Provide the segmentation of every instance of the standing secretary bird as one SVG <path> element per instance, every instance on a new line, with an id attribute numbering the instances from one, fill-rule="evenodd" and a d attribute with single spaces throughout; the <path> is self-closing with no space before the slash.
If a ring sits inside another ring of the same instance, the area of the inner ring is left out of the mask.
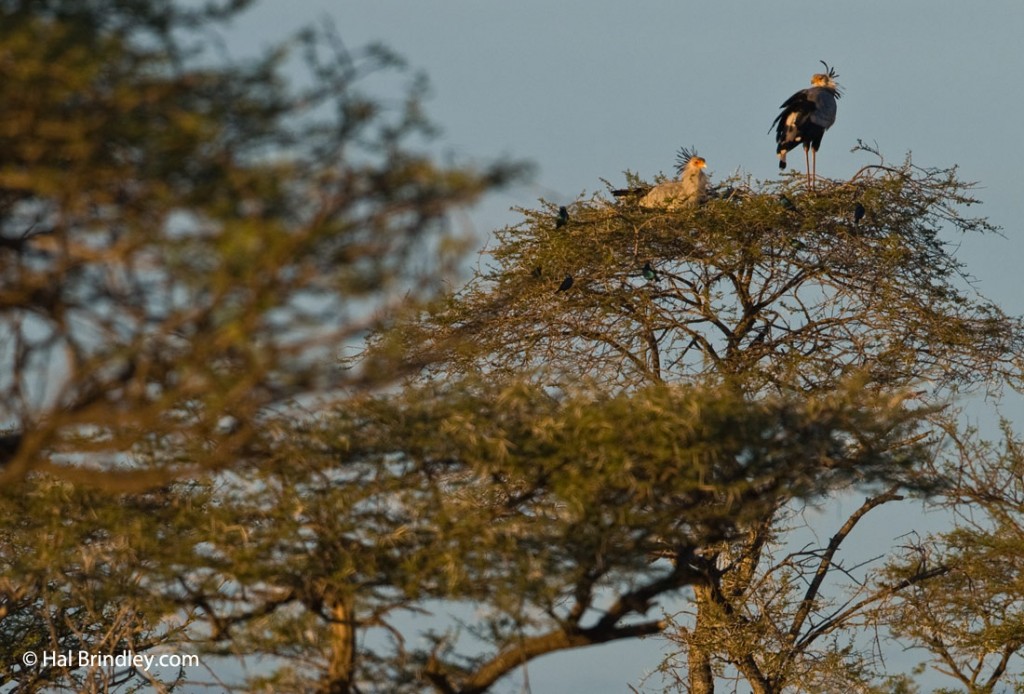
<path id="1" fill-rule="evenodd" d="M 780 169 L 786 169 L 786 154 L 799 144 L 803 144 L 809 186 L 813 187 L 816 176 L 816 156 L 824 134 L 835 122 L 837 110 L 837 100 L 842 96 L 838 85 L 834 80 L 839 75 L 822 60 L 826 72 L 813 75 L 811 79 L 811 87 L 797 92 L 781 105 L 782 111 L 775 119 L 777 148 Z M 809 156 L 809 150 L 812 150 L 813 164 Z"/>
<path id="2" fill-rule="evenodd" d="M 704 171 L 707 161 L 696 154 L 695 150 L 682 148 L 677 155 L 677 170 L 679 174 L 679 180 L 665 182 L 648 189 L 623 189 L 613 190 L 612 194 L 618 197 L 633 195 L 642 195 L 638 202 L 641 207 L 650 208 L 678 209 L 695 206 L 704 201 L 707 196 L 708 178 Z"/>

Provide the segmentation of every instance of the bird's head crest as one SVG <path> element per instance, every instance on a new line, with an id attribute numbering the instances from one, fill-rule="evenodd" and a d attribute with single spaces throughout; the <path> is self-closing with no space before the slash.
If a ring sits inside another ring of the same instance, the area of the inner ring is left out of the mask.
<path id="1" fill-rule="evenodd" d="M 677 174 L 681 175 L 684 170 L 691 161 L 703 168 L 706 164 L 705 160 L 697 154 L 695 148 L 691 146 L 690 148 L 681 148 L 677 154 L 676 163 Z"/>
<path id="2" fill-rule="evenodd" d="M 820 73 L 813 75 L 811 81 L 813 86 L 826 87 L 830 88 L 835 91 L 837 96 L 841 95 L 839 86 L 835 80 L 839 75 L 835 71 L 834 67 L 830 67 L 824 60 L 820 61 L 825 69 L 825 73 Z"/>

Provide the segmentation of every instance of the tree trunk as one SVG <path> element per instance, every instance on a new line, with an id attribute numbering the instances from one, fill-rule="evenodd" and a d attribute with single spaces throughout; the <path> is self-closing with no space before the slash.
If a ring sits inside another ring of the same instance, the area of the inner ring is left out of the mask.
<path id="1" fill-rule="evenodd" d="M 354 605 L 351 597 L 343 597 L 336 600 L 329 608 L 332 619 L 331 627 L 330 656 L 326 680 L 323 688 L 324 694 L 348 694 L 352 692 L 355 663 L 356 646 L 355 642 Z"/>
<path id="2" fill-rule="evenodd" d="M 714 694 L 714 679 L 711 666 L 711 652 L 706 648 L 707 612 L 711 602 L 711 594 L 710 587 L 705 585 L 694 585 L 693 589 L 697 608 L 696 622 L 688 643 L 689 689 L 690 694 Z"/>

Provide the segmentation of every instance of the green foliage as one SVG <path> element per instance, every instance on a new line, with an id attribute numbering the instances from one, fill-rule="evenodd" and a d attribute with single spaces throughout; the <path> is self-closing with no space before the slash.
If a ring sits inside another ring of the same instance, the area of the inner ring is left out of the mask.
<path id="1" fill-rule="evenodd" d="M 523 223 L 499 231 L 488 258 L 468 285 L 426 315 L 376 339 L 370 356 L 403 349 L 426 367 L 423 378 L 439 387 L 457 375 L 513 382 L 526 376 L 558 400 L 582 387 L 627 410 L 646 413 L 643 421 L 615 414 L 637 438 L 618 436 L 616 427 L 583 430 L 575 477 L 565 484 L 544 463 L 544 452 L 531 448 L 527 463 L 550 489 L 584 491 L 588 479 L 610 494 L 592 500 L 604 507 L 640 512 L 647 498 L 620 494 L 610 467 L 593 474 L 585 463 L 607 440 L 626 457 L 634 440 L 660 441 L 649 429 L 665 425 L 670 437 L 686 436 L 671 407 L 645 410 L 650 385 L 684 384 L 722 399 L 801 395 L 856 391 L 856 398 L 891 417 L 919 396 L 936 402 L 973 387 L 1019 386 L 1023 324 L 976 293 L 944 234 L 995 231 L 984 219 L 964 216 L 963 208 L 977 202 L 953 169 L 921 169 L 908 159 L 896 167 L 881 161 L 844 182 L 831 182 L 807 192 L 799 176 L 753 185 L 737 179 L 726 182 L 699 208 L 657 211 L 596 195 L 569 205 L 569 223 L 560 225 L 555 205 L 522 210 Z M 877 585 L 845 568 L 837 552 L 862 517 L 879 505 L 901 500 L 900 487 L 934 492 L 946 482 L 923 464 L 938 448 L 923 449 L 941 438 L 886 439 L 876 430 L 858 443 L 875 442 L 878 451 L 906 451 L 916 467 L 860 469 L 857 476 L 837 476 L 835 486 L 815 484 L 826 471 L 806 458 L 781 456 L 780 468 L 789 472 L 748 496 L 728 473 L 743 455 L 713 456 L 717 491 L 695 503 L 680 490 L 663 489 L 658 470 L 678 484 L 686 479 L 677 465 L 692 452 L 676 437 L 666 458 L 652 453 L 651 494 L 664 503 L 683 493 L 682 508 L 708 516 L 689 536 L 700 549 L 669 548 L 663 556 L 695 570 L 693 623 L 673 625 L 689 653 L 687 685 L 691 691 L 710 692 L 715 675 L 733 669 L 757 692 L 779 691 L 796 682 L 869 686 L 879 661 L 851 646 L 846 631 L 893 593 L 936 577 L 927 571 Z M 830 491 L 848 491 L 856 480 L 881 484 L 825 545 L 781 557 L 771 548 L 784 540 L 797 498 L 820 504 Z M 701 409 L 689 418 L 713 429 L 716 441 L 747 441 L 749 413 L 716 429 L 714 410 Z M 830 597 L 838 576 L 846 576 L 850 598 Z M 502 440 L 503 450 L 536 436 L 533 430 Z M 936 409 L 918 413 L 941 423 L 950 415 Z M 716 533 L 719 516 L 734 514 L 725 534 Z M 587 534 L 574 525 L 571 536 L 579 542 Z M 765 442 L 783 454 L 781 440 Z M 628 514 L 613 521 L 630 528 Z M 631 189 L 644 183 L 627 176 Z"/>
<path id="2" fill-rule="evenodd" d="M 929 567 L 941 574 L 941 580 L 921 583 L 892 597 L 883 614 L 895 633 L 931 653 L 935 669 L 954 678 L 972 694 L 988 694 L 1012 686 L 1019 691 L 1024 685 L 1019 673 L 1024 642 L 1024 542 L 1024 447 L 1004 422 L 1005 441 L 1000 448 L 979 440 L 973 431 L 954 436 L 957 452 L 943 472 L 957 480 L 944 501 L 957 513 L 953 529 L 908 543 L 904 556 L 891 562 L 887 570 L 889 580 L 899 580 Z"/>
<path id="3" fill-rule="evenodd" d="M 446 232 L 449 211 L 521 173 L 520 166 L 444 167 L 413 146 L 431 134 L 414 80 L 402 105 L 391 109 L 362 90 L 368 76 L 400 63 L 380 47 L 352 54 L 330 33 L 308 31 L 256 61 L 224 65 L 198 36 L 247 2 L 202 6 L 131 0 L 0 2 L 0 418 L 9 429 L 0 440 L 0 670 L 19 690 L 101 690 L 139 685 L 134 676 L 25 665 L 26 650 L 146 651 L 161 646 L 267 664 L 243 686 L 288 690 L 482 692 L 541 654 L 669 631 L 689 648 L 689 675 L 735 672 L 759 692 L 780 691 L 798 682 L 911 692 L 910 681 L 874 682 L 875 666 L 843 632 L 870 606 L 917 586 L 941 594 L 927 579 L 949 574 L 954 597 L 969 585 L 988 585 L 987 601 L 947 603 L 948 620 L 985 607 L 1012 615 L 1016 576 L 1010 537 L 978 532 L 949 535 L 948 569 L 894 568 L 885 585 L 836 609 L 824 580 L 839 571 L 838 548 L 862 515 L 906 491 L 935 492 L 933 427 L 944 412 L 916 404 L 920 388 L 937 401 L 977 385 L 1020 384 L 1023 325 L 974 292 L 943 234 L 993 230 L 985 220 L 960 214 L 975 199 L 954 171 L 881 163 L 809 193 L 794 176 L 755 185 L 734 179 L 698 207 L 667 211 L 594 197 L 573 202 L 566 216 L 545 202 L 502 231 L 488 260 L 462 290 L 447 297 L 443 281 L 461 241 Z M 774 560 L 794 510 L 853 489 L 873 494 L 825 546 Z M 964 635 L 963 647 L 980 648 L 1020 636 L 1015 617 Z M 650 612 L 685 594 L 694 598 L 694 624 L 672 624 Z M 295 53 L 306 62 L 309 85 L 285 80 L 282 66 Z M 370 334 L 366 353 L 338 361 Z"/>
<path id="4" fill-rule="evenodd" d="M 664 624 L 658 619 L 636 623 L 660 600 L 701 579 L 706 568 L 698 556 L 708 544 L 736 536 L 751 522 L 790 500 L 816 497 L 855 483 L 899 478 L 924 452 L 903 444 L 920 418 L 895 401 L 883 403 L 864 397 L 857 386 L 818 398 L 750 400 L 731 388 L 706 389 L 661 385 L 611 397 L 584 390 L 555 396 L 540 386 L 522 383 L 500 386 L 470 382 L 406 391 L 400 401 L 388 396 L 347 404 L 319 426 L 291 433 L 286 440 L 308 440 L 307 450 L 285 449 L 279 466 L 254 471 L 260 484 L 241 483 L 231 497 L 253 528 L 241 546 L 229 538 L 213 544 L 228 568 L 261 566 L 251 575 L 212 575 L 209 585 L 188 584 L 189 600 L 211 611 L 213 622 L 232 625 L 232 648 L 264 653 L 271 633 L 297 651 L 290 656 L 303 663 L 325 657 L 313 644 L 306 648 L 281 636 L 294 631 L 278 619 L 297 619 L 295 634 L 312 627 L 326 633 L 328 606 L 342 594 L 369 644 L 378 644 L 374 633 L 403 633 L 402 623 L 426 608 L 436 617 L 427 647 L 408 639 L 363 647 L 354 665 L 357 679 L 407 684 L 416 692 L 429 680 L 456 691 L 482 691 L 520 665 L 519 644 L 536 653 L 658 632 Z M 278 599 L 270 616 L 247 600 L 222 595 L 215 587 L 233 581 L 266 586 Z M 471 604 L 481 616 L 461 630 L 443 614 Z M 303 617 L 288 610 L 298 603 L 310 610 Z"/>
<path id="5" fill-rule="evenodd" d="M 623 388 L 645 382 L 729 376 L 748 382 L 749 388 L 827 388 L 851 373 L 868 372 L 871 381 L 894 389 L 927 382 L 951 388 L 1018 378 L 1021 324 L 975 293 L 939 232 L 950 225 L 968 232 L 992 230 L 984 220 L 963 218 L 955 210 L 973 200 L 953 170 L 921 170 L 908 161 L 898 168 L 870 167 L 849 182 L 834 183 L 815 193 L 806 192 L 792 180 L 764 183 L 754 188 L 733 188 L 696 209 L 654 212 L 628 204 L 611 204 L 599 196 L 573 204 L 570 225 L 556 229 L 554 207 L 523 211 L 524 222 L 497 232 L 498 245 L 475 279 L 408 340 L 410 346 L 455 344 L 452 368 L 505 373 L 543 368 L 551 379 L 614 378 Z M 648 261 L 659 274 L 659 282 L 647 282 L 641 271 Z M 576 278 L 570 292 L 554 293 L 565 275 Z M 857 225 L 852 213 L 860 200 L 869 212 Z M 474 341 L 471 354 L 457 346 L 463 336 Z"/>
<path id="6" fill-rule="evenodd" d="M 206 590 L 252 606 L 265 597 L 257 564 L 286 544 L 249 546 L 250 521 L 232 503 L 233 477 L 278 456 L 278 434 L 304 413 L 299 403 L 315 397 L 343 401 L 349 387 L 384 388 L 403 373 L 397 365 L 381 373 L 338 369 L 336 355 L 396 309 L 439 292 L 458 240 L 447 230 L 450 211 L 522 173 L 521 166 L 501 162 L 482 169 L 437 163 L 417 147 L 433 132 L 418 103 L 423 86 L 413 79 L 405 102 L 391 107 L 362 88 L 378 72 L 397 68 L 395 57 L 378 48 L 351 53 L 330 32 L 308 31 L 254 61 L 226 62 L 210 41 L 218 21 L 231 18 L 248 2 L 175 3 L 161 0 L 2 0 L 0 4 L 0 387 L 0 419 L 5 427 L 0 454 L 0 673 L 20 690 L 97 690 L 138 684 L 139 673 L 83 672 L 23 663 L 20 653 L 82 649 L 98 654 L 145 650 L 226 633 L 231 625 L 212 622 L 188 592 Z M 287 79 L 283 68 L 294 54 L 306 62 L 309 81 Z M 220 554 L 215 549 L 222 540 L 240 545 L 230 555 Z"/>
<path id="7" fill-rule="evenodd" d="M 194 562 L 193 547 L 208 533 L 208 493 L 190 484 L 127 497 L 74 486 L 66 482 L 43 480 L 4 491 L 0 501 L 5 520 L 0 530 L 0 555 L 4 564 L 0 580 L 0 680 L 18 682 L 17 691 L 58 690 L 94 691 L 111 685 L 110 673 L 68 668 L 23 665 L 22 655 L 85 650 L 92 653 L 146 652 L 162 644 L 180 642 L 190 620 L 183 614 L 174 615 L 174 603 L 160 599 L 152 589 Z M 120 672 L 112 681 L 131 680 Z"/>
<path id="8" fill-rule="evenodd" d="M 255 62 L 222 65 L 182 37 L 210 15 L 165 3 L 111 2 L 18 4 L 5 10 L 0 31 L 0 63 L 6 66 L 0 90 L 0 272 L 0 318 L 4 327 L 0 385 L 0 418 L 20 435 L 18 453 L 0 473 L 9 482 L 33 467 L 87 480 L 58 456 L 88 450 L 90 462 L 110 470 L 107 479 L 140 489 L 187 471 L 226 466 L 261 445 L 267 414 L 293 399 L 359 379 L 336 370 L 326 347 L 350 341 L 377 323 L 373 313 L 404 302 L 409 290 L 424 298 L 437 290 L 448 259 L 437 253 L 449 210 L 514 175 L 518 167 L 502 164 L 481 171 L 437 165 L 405 143 L 429 132 L 414 92 L 404 107 L 388 110 L 362 93 L 360 82 L 394 62 L 384 51 L 350 55 L 331 37 L 310 32 Z M 289 50 L 302 49 L 316 78 L 308 88 L 292 88 L 280 72 Z"/>

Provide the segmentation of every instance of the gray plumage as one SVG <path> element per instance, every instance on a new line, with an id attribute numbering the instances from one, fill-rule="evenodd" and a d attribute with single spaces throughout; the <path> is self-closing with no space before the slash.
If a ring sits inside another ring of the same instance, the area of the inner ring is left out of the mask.
<path id="1" fill-rule="evenodd" d="M 816 154 L 820 146 L 825 131 L 835 123 L 837 112 L 837 101 L 841 95 L 838 84 L 833 79 L 839 75 L 822 60 L 827 72 L 813 75 L 811 79 L 812 86 L 793 94 L 781 107 L 782 111 L 773 122 L 776 132 L 777 151 L 780 169 L 786 169 L 786 154 L 801 143 L 804 149 L 809 183 L 816 176 Z M 814 159 L 813 165 L 809 158 L 809 150 Z"/>
<path id="2" fill-rule="evenodd" d="M 640 199 L 639 205 L 646 208 L 664 208 L 669 210 L 695 206 L 704 201 L 707 196 L 708 178 L 704 172 L 706 160 L 691 150 L 681 149 L 677 159 L 677 166 L 679 173 L 679 180 L 666 182 L 655 186 Z"/>

